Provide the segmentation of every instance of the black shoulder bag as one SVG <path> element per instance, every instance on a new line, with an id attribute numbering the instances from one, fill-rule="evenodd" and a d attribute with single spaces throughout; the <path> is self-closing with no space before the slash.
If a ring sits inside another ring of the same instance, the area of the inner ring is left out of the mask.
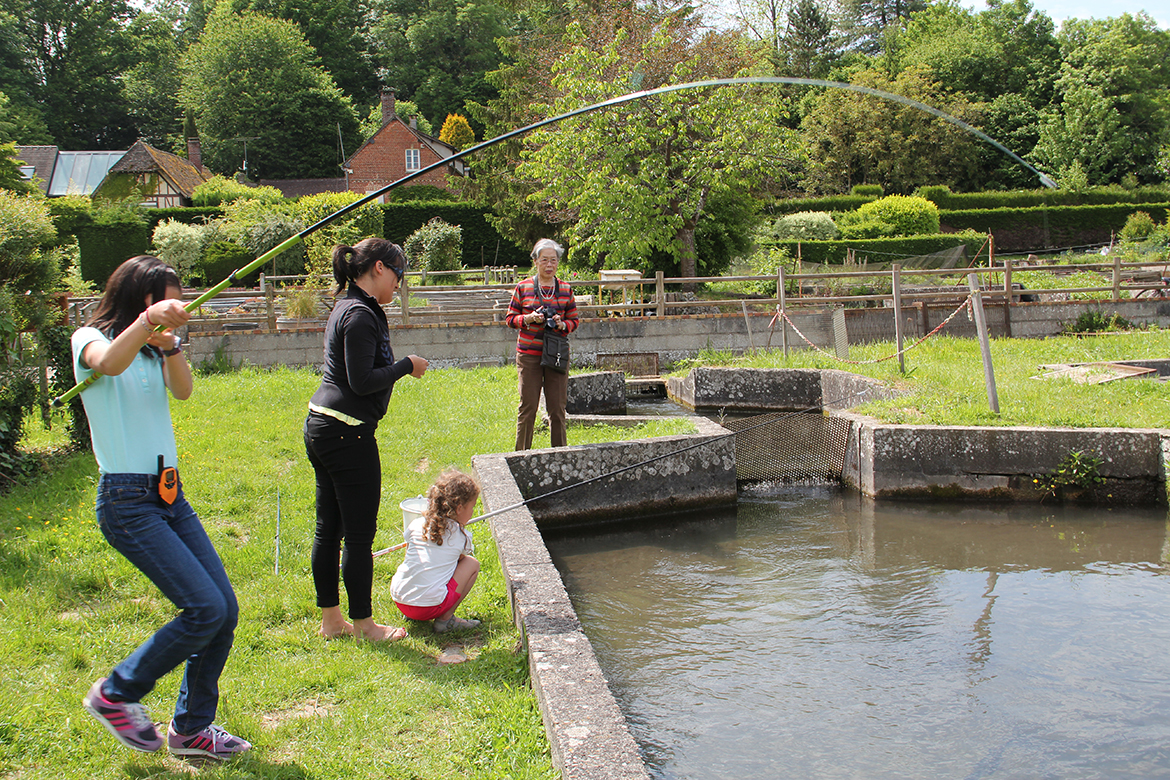
<path id="1" fill-rule="evenodd" d="M 569 343 L 567 337 L 552 327 L 546 312 L 554 309 L 545 300 L 541 293 L 539 280 L 534 276 L 533 284 L 536 295 L 541 304 L 546 315 L 546 321 L 543 333 L 543 346 L 541 360 L 541 366 L 551 368 L 562 373 L 567 373 L 569 366 Z M 559 281 L 554 278 L 554 301 L 559 292 Z"/>

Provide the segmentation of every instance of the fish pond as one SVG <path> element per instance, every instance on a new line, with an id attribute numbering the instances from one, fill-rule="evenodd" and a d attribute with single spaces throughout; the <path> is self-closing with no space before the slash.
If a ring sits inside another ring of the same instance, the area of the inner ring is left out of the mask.
<path id="1" fill-rule="evenodd" d="M 1064 506 L 878 503 L 851 493 L 820 487 L 764 487 L 743 494 L 733 510 L 547 536 L 546 543 L 653 777 L 707 780 L 718 778 L 1146 778 L 1170 776 L 1170 578 L 1166 510 L 1106 510 Z"/>

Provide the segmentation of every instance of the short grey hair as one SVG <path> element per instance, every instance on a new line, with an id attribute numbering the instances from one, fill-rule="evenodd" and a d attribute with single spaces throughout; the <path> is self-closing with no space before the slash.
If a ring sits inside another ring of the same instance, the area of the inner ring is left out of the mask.
<path id="1" fill-rule="evenodd" d="M 564 248 L 552 239 L 544 238 L 537 241 L 529 255 L 534 261 L 543 249 L 553 249 L 556 253 L 558 261 L 563 258 Z"/>

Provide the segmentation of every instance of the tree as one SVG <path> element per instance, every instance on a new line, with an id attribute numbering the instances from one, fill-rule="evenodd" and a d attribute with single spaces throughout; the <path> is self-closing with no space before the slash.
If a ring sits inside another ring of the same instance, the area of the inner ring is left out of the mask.
<path id="1" fill-rule="evenodd" d="M 957 127 L 927 112 L 890 100 L 840 89 L 827 89 L 809 100 L 800 129 L 810 162 L 805 186 L 818 192 L 847 192 L 855 183 L 881 184 L 886 192 L 909 193 L 919 186 L 944 182 L 966 185 L 975 176 L 980 142 Z M 937 108 L 970 124 L 978 124 L 974 108 L 960 98 L 946 96 L 937 84 L 917 69 L 905 71 L 893 81 L 877 70 L 863 70 L 854 75 L 851 83 L 900 95 Z"/>
<path id="2" fill-rule="evenodd" d="M 130 25 L 130 33 L 135 49 L 135 64 L 123 74 L 123 92 L 129 112 L 138 128 L 139 136 L 158 148 L 170 149 L 185 156 L 186 152 L 185 138 L 181 133 L 183 117 L 179 101 L 181 84 L 179 72 L 180 44 L 175 32 L 175 19 L 149 10 L 139 15 Z"/>
<path id="3" fill-rule="evenodd" d="M 1044 113 L 1034 158 L 1059 176 L 1081 168 L 1091 184 L 1117 183 L 1128 174 L 1135 174 L 1141 182 L 1160 180 L 1156 165 L 1160 147 L 1170 139 L 1170 31 L 1160 30 L 1152 18 L 1143 13 L 1102 20 L 1068 20 L 1059 35 L 1062 58 L 1060 76 L 1057 82 L 1058 105 Z"/>
<path id="4" fill-rule="evenodd" d="M 808 78 L 825 77 L 835 57 L 832 18 L 820 8 L 814 0 L 799 0 L 788 17 L 788 28 L 783 41 L 783 50 L 786 56 L 785 75 Z"/>
<path id="5" fill-rule="evenodd" d="M 14 104 L 4 92 L 0 92 L 0 143 L 13 142 L 22 145 L 47 145 L 52 142 L 38 110 L 25 104 Z"/>
<path id="6" fill-rule="evenodd" d="M 475 142 L 475 134 L 464 116 L 457 114 L 449 114 L 444 122 L 438 139 L 460 150 Z"/>
<path id="7" fill-rule="evenodd" d="M 120 76 L 133 62 L 132 44 L 125 28 L 135 14 L 130 5 L 122 0 L 0 0 L 0 12 L 11 20 L 12 30 L 28 80 L 32 100 L 40 109 L 46 125 L 57 145 L 75 150 L 125 149 L 136 139 L 137 132 L 121 93 Z"/>
<path id="8" fill-rule="evenodd" d="M 496 91 L 483 76 L 500 65 L 502 55 L 496 41 L 510 32 L 511 15 L 490 0 L 373 0 L 375 23 L 372 35 L 378 46 L 378 63 L 384 71 L 384 83 L 397 91 L 399 95 L 416 103 L 423 115 L 437 125 L 447 114 L 463 110 L 467 101 L 483 102 L 496 97 Z"/>
<path id="9" fill-rule="evenodd" d="M 374 65 L 374 55 L 368 37 L 371 21 L 368 3 L 363 0 L 236 0 L 234 7 L 237 12 L 249 10 L 274 18 L 283 19 L 296 23 L 307 41 L 321 59 L 322 64 L 342 92 L 359 106 L 377 99 L 378 81 Z"/>
<path id="10" fill-rule="evenodd" d="M 357 118 L 350 103 L 332 81 L 294 24 L 252 13 L 236 15 L 224 3 L 216 8 L 199 41 L 190 48 L 182 60 L 182 103 L 193 117 L 201 140 L 205 164 L 214 171 L 229 175 L 240 166 L 247 143 L 248 176 L 274 178 L 338 176 L 341 159 L 337 135 L 347 139 L 346 149 L 355 149 L 358 137 Z"/>
<path id="11" fill-rule="evenodd" d="M 672 92 L 568 120 L 533 133 L 519 173 L 544 183 L 533 198 L 574 217 L 567 234 L 575 252 L 587 252 L 594 266 L 644 268 L 655 250 L 667 253 L 678 262 L 682 276 L 694 276 L 697 268 L 695 230 L 710 201 L 737 191 L 751 191 L 791 163 L 797 156 L 792 134 L 779 126 L 782 110 L 774 93 L 749 87 Z M 710 62 L 692 41 L 673 36 L 665 25 L 652 32 L 634 58 L 626 48 L 624 30 L 598 51 L 589 47 L 582 26 L 571 25 L 567 36 L 575 45 L 554 66 L 553 86 L 561 93 L 548 112 L 555 115 L 626 93 L 632 87 L 693 81 Z"/>
<path id="12" fill-rule="evenodd" d="M 910 19 L 912 15 L 927 7 L 929 0 L 840 0 L 838 4 L 839 10 L 839 27 L 846 36 L 847 47 L 868 54 L 876 54 L 887 50 L 889 33 L 898 29 L 899 25 Z"/>

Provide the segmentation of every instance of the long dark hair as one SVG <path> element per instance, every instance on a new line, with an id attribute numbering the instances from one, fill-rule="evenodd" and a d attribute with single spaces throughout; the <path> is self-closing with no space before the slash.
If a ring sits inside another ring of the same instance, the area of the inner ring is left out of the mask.
<path id="1" fill-rule="evenodd" d="M 97 329 L 112 340 L 132 324 L 146 308 L 145 299 L 149 294 L 154 302 L 165 300 L 168 287 L 178 287 L 181 291 L 181 283 L 175 270 L 157 257 L 148 255 L 139 255 L 126 260 L 113 272 L 107 282 L 104 294 L 88 324 Z M 141 350 L 144 355 L 153 356 L 160 354 L 153 347 L 145 346 Z"/>
<path id="2" fill-rule="evenodd" d="M 336 294 L 346 289 L 349 283 L 365 275 L 379 260 L 388 268 L 398 269 L 400 280 L 406 269 L 407 263 L 405 255 L 401 247 L 385 239 L 372 237 L 363 240 L 352 246 L 338 245 L 334 247 L 332 254 L 334 278 L 337 284 Z"/>

